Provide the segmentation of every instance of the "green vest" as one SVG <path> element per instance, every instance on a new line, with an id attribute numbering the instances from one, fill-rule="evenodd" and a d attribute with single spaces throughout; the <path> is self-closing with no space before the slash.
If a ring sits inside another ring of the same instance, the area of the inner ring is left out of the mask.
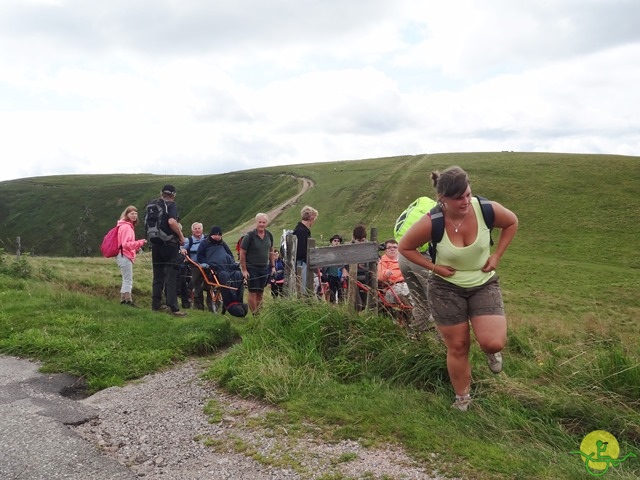
<path id="1" fill-rule="evenodd" d="M 426 196 L 424 197 L 420 197 L 408 206 L 400 215 L 396 221 L 394 229 L 394 238 L 399 242 L 404 233 L 418 220 L 430 211 L 436 204 L 437 202 Z M 426 243 L 418 249 L 421 253 L 428 251 L 429 243 Z"/>

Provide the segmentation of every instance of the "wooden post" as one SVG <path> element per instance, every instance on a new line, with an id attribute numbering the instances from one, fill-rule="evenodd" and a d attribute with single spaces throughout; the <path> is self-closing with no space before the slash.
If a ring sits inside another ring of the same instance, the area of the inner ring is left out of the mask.
<path id="1" fill-rule="evenodd" d="M 370 281 L 369 286 L 370 288 L 367 300 L 367 308 L 373 310 L 377 313 L 378 311 L 378 305 L 377 286 L 378 282 L 377 277 L 377 266 L 378 260 L 368 263 L 369 277 Z M 370 231 L 370 241 L 378 245 L 377 228 L 372 227 Z"/>
<path id="2" fill-rule="evenodd" d="M 285 236 L 285 257 L 283 261 L 285 265 L 285 283 L 288 296 L 293 297 L 297 297 L 299 272 L 297 272 L 296 263 L 295 261 L 297 249 L 297 237 L 290 233 Z"/>
<path id="3" fill-rule="evenodd" d="M 314 280 L 315 272 L 316 268 L 311 265 L 309 261 L 310 255 L 310 251 L 315 248 L 316 242 L 314 238 L 308 238 L 307 243 L 307 249 L 306 256 L 307 262 L 306 268 L 307 270 L 306 285 L 303 285 L 302 294 L 304 296 L 313 296 L 315 292 L 314 291 Z"/>
<path id="4" fill-rule="evenodd" d="M 352 308 L 356 306 L 357 295 L 359 295 L 359 290 L 356 283 L 357 275 L 357 264 L 352 264 L 348 266 L 350 280 L 348 283 L 347 298 L 348 306 L 349 304 Z"/>
<path id="5" fill-rule="evenodd" d="M 21 238 L 19 235 L 16 240 L 17 246 L 16 256 L 19 257 L 21 256 Z"/>

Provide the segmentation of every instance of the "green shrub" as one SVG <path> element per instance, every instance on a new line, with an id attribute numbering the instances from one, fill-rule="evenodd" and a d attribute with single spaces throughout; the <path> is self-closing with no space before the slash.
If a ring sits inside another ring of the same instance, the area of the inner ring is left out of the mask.
<path id="1" fill-rule="evenodd" d="M 33 273 L 33 268 L 29 262 L 27 255 L 22 255 L 10 262 L 8 269 L 8 273 L 14 277 L 24 279 L 31 278 Z"/>

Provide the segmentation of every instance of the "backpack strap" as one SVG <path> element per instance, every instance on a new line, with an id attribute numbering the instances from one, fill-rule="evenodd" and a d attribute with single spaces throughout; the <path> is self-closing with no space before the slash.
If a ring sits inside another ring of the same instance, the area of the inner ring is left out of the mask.
<path id="1" fill-rule="evenodd" d="M 256 229 L 252 230 L 245 235 L 249 235 L 249 246 L 252 244 L 254 237 L 256 234 Z M 271 242 L 271 247 L 272 249 L 274 245 L 274 241 L 272 233 L 268 230 L 264 230 L 266 231 Z"/>
<path id="2" fill-rule="evenodd" d="M 123 245 L 121 244 L 119 244 L 118 249 L 119 249 L 119 253 L 124 256 L 123 249 Z M 119 225 L 118 227 L 118 231 L 117 236 L 119 240 Z M 135 238 L 135 231 L 134 233 L 134 240 Z M 131 226 L 133 230 L 133 225 L 131 225 Z"/>
<path id="3" fill-rule="evenodd" d="M 428 214 L 430 216 L 432 223 L 432 237 L 429 243 L 428 251 L 431 258 L 434 263 L 436 258 L 436 245 L 441 241 L 444 234 L 444 218 L 441 207 L 438 203 L 437 205 L 430 210 Z"/>
<path id="4" fill-rule="evenodd" d="M 443 213 L 441 208 L 438 204 L 437 206 L 432 208 L 429 213 L 432 223 L 432 235 L 431 244 L 434 245 L 440 242 L 444 234 L 444 218 Z"/>
<path id="5" fill-rule="evenodd" d="M 123 255 L 123 245 L 118 242 L 118 249 L 120 254 Z M 119 235 L 120 225 L 116 225 L 117 229 L 116 237 L 118 241 L 119 239 Z M 133 225 L 131 225 L 132 227 L 133 229 Z M 135 238 L 135 234 L 134 232 L 134 236 Z"/>
<path id="6" fill-rule="evenodd" d="M 493 246 L 494 244 L 491 234 L 494 226 L 495 219 L 495 215 L 493 207 L 491 201 L 485 198 L 478 195 L 475 195 L 480 204 L 483 217 L 485 224 L 490 230 L 490 245 Z"/>

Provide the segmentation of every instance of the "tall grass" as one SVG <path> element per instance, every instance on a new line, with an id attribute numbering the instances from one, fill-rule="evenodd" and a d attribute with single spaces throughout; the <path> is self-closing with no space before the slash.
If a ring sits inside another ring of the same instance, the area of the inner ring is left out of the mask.
<path id="1" fill-rule="evenodd" d="M 421 344 L 407 343 L 404 333 L 400 331 L 385 317 L 354 315 L 342 308 L 326 308 L 320 304 L 291 301 L 275 302 L 259 320 L 250 323 L 243 335 L 243 343 L 235 347 L 238 355 L 227 355 L 216 370 L 225 372 L 221 381 L 230 380 L 229 387 L 249 395 L 258 395 L 278 404 L 296 394 L 296 386 L 304 390 L 310 382 L 322 385 L 324 381 L 357 382 L 364 379 L 388 381 L 398 385 L 416 385 L 430 389 L 438 388 L 446 374 L 441 356 L 435 357 L 431 350 L 442 352 L 442 347 L 434 342 Z M 254 371 L 250 368 L 245 374 L 255 374 L 254 378 L 238 383 L 229 372 L 234 372 L 238 361 L 244 366 L 248 363 L 256 367 Z M 277 372 L 278 382 L 265 381 L 273 376 Z"/>
<path id="2" fill-rule="evenodd" d="M 604 341 L 589 335 L 575 334 L 569 338 L 544 332 L 544 337 L 533 327 L 510 331 L 505 357 L 505 373 L 495 376 L 489 372 L 482 353 L 475 345 L 472 350 L 474 408 L 465 414 L 451 409 L 453 397 L 446 370 L 444 348 L 429 333 L 418 341 L 412 340 L 388 318 L 355 313 L 326 305 L 279 301 L 269 305 L 265 313 L 245 326 L 242 332 L 243 340 L 210 368 L 209 376 L 231 391 L 242 395 L 260 398 L 282 406 L 291 418 L 310 419 L 326 426 L 326 439 L 358 439 L 368 442 L 391 441 L 401 443 L 424 462 L 432 461 L 434 452 L 451 462 L 447 471 L 470 478 L 582 478 L 584 465 L 569 454 L 589 431 L 605 429 L 617 437 L 623 451 L 633 451 L 640 442 L 640 415 L 638 354 L 624 348 L 619 339 L 611 338 Z M 640 466 L 631 462 L 616 469 L 617 478 L 638 478 Z"/>

